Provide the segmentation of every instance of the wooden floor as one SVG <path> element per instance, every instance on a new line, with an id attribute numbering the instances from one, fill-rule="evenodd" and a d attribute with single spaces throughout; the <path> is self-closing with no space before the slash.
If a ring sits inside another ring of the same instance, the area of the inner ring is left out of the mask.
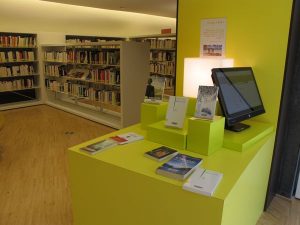
<path id="1" fill-rule="evenodd" d="M 267 211 L 263 213 L 257 224 L 258 225 L 300 225 L 300 200 L 295 199 L 289 200 L 291 199 L 286 199 L 282 197 L 275 197 Z"/>
<path id="2" fill-rule="evenodd" d="M 0 225 L 73 225 L 72 216 L 70 192 L 68 185 L 67 173 L 66 148 L 113 131 L 112 129 L 50 107 L 44 106 L 37 106 L 28 108 L 6 111 L 0 113 L 4 115 L 6 120 L 4 128 L 0 132 Z M 300 200 L 287 200 L 276 196 L 267 212 L 263 213 L 257 225 L 300 225 Z"/>
<path id="3" fill-rule="evenodd" d="M 68 185 L 67 173 L 66 148 L 113 131 L 113 129 L 98 124 L 47 106 L 32 107 L 1 112 L 5 117 L 5 124 L 3 128 L 0 132 L 0 225 L 72 225 L 72 215 L 70 193 Z"/>

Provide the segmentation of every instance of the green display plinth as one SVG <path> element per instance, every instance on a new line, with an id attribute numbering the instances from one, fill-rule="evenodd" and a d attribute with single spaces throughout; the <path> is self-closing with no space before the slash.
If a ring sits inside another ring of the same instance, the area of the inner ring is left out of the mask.
<path id="1" fill-rule="evenodd" d="M 156 123 L 152 124 L 147 127 L 147 139 L 150 141 L 169 146 L 175 148 L 182 149 L 186 149 L 187 128 L 187 121 L 185 121 L 183 129 L 174 128 L 166 127 L 165 124 L 165 120 L 163 120 Z"/>
<path id="2" fill-rule="evenodd" d="M 248 128 L 240 132 L 236 132 L 225 130 L 224 135 L 223 147 L 224 147 L 228 149 L 237 151 L 242 152 L 244 151 L 267 135 L 271 133 L 272 133 L 273 129 L 274 129 L 272 124 L 254 121 L 248 120 L 250 121 L 243 121 L 244 124 L 250 125 L 250 128 Z"/>
<path id="3" fill-rule="evenodd" d="M 168 104 L 167 102 L 163 102 L 159 104 L 142 103 L 141 106 L 141 125 L 143 129 L 146 129 L 148 125 L 165 119 Z"/>
<path id="4" fill-rule="evenodd" d="M 188 121 L 188 125 L 187 146 L 187 150 L 195 152 L 204 155 L 210 155 L 216 151 L 222 148 L 223 142 L 225 121 L 224 117 L 215 116 L 213 121 L 203 120 L 195 118 L 190 118 Z"/>
<path id="5" fill-rule="evenodd" d="M 196 98 L 189 98 L 188 104 L 187 111 L 186 115 L 189 117 L 193 117 L 195 113 L 196 104 L 197 100 Z"/>

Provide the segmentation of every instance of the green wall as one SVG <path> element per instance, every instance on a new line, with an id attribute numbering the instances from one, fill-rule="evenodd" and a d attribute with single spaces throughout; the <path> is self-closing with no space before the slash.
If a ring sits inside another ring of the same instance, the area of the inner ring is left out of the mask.
<path id="1" fill-rule="evenodd" d="M 177 65 L 177 78 L 176 95 L 183 95 L 183 62 L 185 57 L 199 57 L 200 39 L 200 23 L 201 19 L 212 18 L 227 18 L 226 55 L 227 58 L 234 58 L 235 62 L 235 66 L 252 66 L 254 71 L 261 94 L 267 113 L 259 117 L 260 120 L 276 124 L 279 110 L 282 83 L 283 79 L 286 53 L 288 40 L 289 27 L 292 4 L 292 0 L 254 0 L 250 1 L 230 0 L 179 0 L 178 7 L 178 28 Z"/>

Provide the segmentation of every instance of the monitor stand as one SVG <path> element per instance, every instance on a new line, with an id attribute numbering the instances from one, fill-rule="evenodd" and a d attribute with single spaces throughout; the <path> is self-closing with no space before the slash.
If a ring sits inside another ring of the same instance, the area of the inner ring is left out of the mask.
<path id="1" fill-rule="evenodd" d="M 241 123 L 237 123 L 231 126 L 227 126 L 226 124 L 225 129 L 236 132 L 240 132 L 250 127 L 250 125 L 245 124 Z"/>

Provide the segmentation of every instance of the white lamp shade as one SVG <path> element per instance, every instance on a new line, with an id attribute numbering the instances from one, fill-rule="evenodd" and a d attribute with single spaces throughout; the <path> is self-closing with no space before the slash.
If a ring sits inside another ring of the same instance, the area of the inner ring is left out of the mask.
<path id="1" fill-rule="evenodd" d="M 199 85 L 214 86 L 211 76 L 211 69 L 213 68 L 217 68 L 232 67 L 233 65 L 233 59 L 224 59 L 212 58 L 214 59 L 206 58 L 185 58 L 184 61 L 184 80 L 183 95 L 187 97 L 197 97 L 198 89 Z"/>

